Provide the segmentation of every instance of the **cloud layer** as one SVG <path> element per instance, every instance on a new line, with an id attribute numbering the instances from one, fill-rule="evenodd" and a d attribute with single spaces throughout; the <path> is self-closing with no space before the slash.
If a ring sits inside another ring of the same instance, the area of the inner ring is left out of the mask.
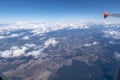
<path id="1" fill-rule="evenodd" d="M 13 23 L 4 25 L 0 25 L 0 41 L 1 39 L 10 38 L 16 38 L 21 36 L 20 40 L 30 40 L 31 36 L 33 36 L 37 35 L 41 36 L 46 33 L 50 32 L 55 31 L 66 29 L 68 30 L 73 29 L 85 29 L 90 28 L 90 25 L 92 24 L 86 23 L 75 22 L 71 23 L 57 22 L 52 23 L 54 22 L 44 23 L 29 23 L 19 22 L 17 23 Z M 2 51 L 0 51 L 0 56 L 6 58 L 16 57 L 25 56 L 31 56 L 29 55 L 36 57 L 41 57 L 46 55 L 44 54 L 43 53 L 44 49 L 48 48 L 49 47 L 54 47 L 60 42 L 55 39 L 57 38 L 49 38 L 48 40 L 44 41 L 44 43 L 43 44 L 38 46 L 39 45 L 31 44 L 27 44 L 27 43 L 22 46 L 19 46 L 15 45 L 9 49 Z M 103 32 L 105 37 L 109 38 L 120 39 L 120 32 L 115 30 L 104 30 Z M 15 31 L 19 31 L 20 30 L 29 30 L 32 35 L 29 36 L 29 35 L 22 33 L 11 33 Z M 86 46 L 86 47 L 98 44 L 98 42 L 95 42 L 91 43 L 87 43 L 83 45 Z M 105 25 L 106 28 L 111 27 L 112 23 L 106 23 L 101 25 Z M 28 51 L 31 49 L 33 49 L 32 51 Z M 115 25 L 118 27 L 120 27 L 120 26 Z M 95 25 L 99 25 L 101 24 L 97 24 Z"/>
<path id="2" fill-rule="evenodd" d="M 44 33 L 58 30 L 64 29 L 68 28 L 66 29 L 79 29 L 77 28 L 82 29 L 88 28 L 88 24 L 86 23 L 78 23 L 80 22 L 72 23 L 58 22 L 41 23 L 31 23 L 19 22 L 17 23 L 13 23 L 5 25 L 0 25 L 0 33 L 3 34 L 5 33 L 3 32 L 7 32 L 7 33 L 11 31 L 19 30 L 26 29 L 32 30 L 32 32 L 36 34 L 40 34 Z"/>
<path id="3" fill-rule="evenodd" d="M 0 52 L 0 56 L 4 58 L 11 58 L 15 57 L 28 56 L 32 56 L 36 58 L 40 57 L 44 57 L 46 55 L 43 53 L 44 49 L 48 48 L 49 46 L 54 47 L 57 45 L 58 41 L 57 42 L 55 38 L 51 38 L 47 40 L 46 40 L 44 44 L 39 46 L 38 46 L 34 44 L 26 44 L 23 46 L 18 47 L 20 46 L 14 46 L 7 50 L 1 51 Z M 35 48 L 36 46 L 37 48 L 38 49 Z M 31 50 L 32 49 L 32 51 L 28 51 Z"/>

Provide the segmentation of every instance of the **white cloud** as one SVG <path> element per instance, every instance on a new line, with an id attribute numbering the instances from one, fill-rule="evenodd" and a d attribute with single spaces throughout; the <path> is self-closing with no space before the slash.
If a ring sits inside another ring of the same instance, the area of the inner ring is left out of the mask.
<path id="1" fill-rule="evenodd" d="M 29 40 L 30 39 L 29 36 L 25 36 L 21 39 L 25 40 Z"/>
<path id="2" fill-rule="evenodd" d="M 23 46 L 23 47 L 20 48 L 13 51 L 12 55 L 13 57 L 17 57 L 20 56 L 25 55 L 25 51 L 29 49 L 28 48 Z"/>
<path id="3" fill-rule="evenodd" d="M 37 50 L 33 50 L 35 51 L 32 51 L 25 55 L 27 56 L 32 55 L 30 56 L 38 57 L 41 52 L 42 51 Z"/>
<path id="4" fill-rule="evenodd" d="M 34 48 L 32 51 L 28 52 L 25 52 L 31 48 L 36 47 L 38 47 L 34 44 L 26 44 L 23 46 L 19 46 L 21 47 L 15 46 L 11 47 L 9 50 L 1 51 L 0 52 L 0 56 L 6 58 L 10 58 L 14 57 L 18 58 L 16 57 L 26 56 L 30 56 L 30 55 L 34 57 L 35 58 L 47 56 L 41 52 L 43 51 L 45 47 L 38 48 L 38 50 L 34 50 Z"/>
<path id="5" fill-rule="evenodd" d="M 93 45 L 96 45 L 100 43 L 95 41 L 91 44 Z"/>
<path id="6" fill-rule="evenodd" d="M 43 51 L 44 49 L 49 47 L 50 46 L 55 47 L 57 45 L 58 41 L 57 42 L 55 38 L 51 38 L 46 41 L 45 42 L 41 48 L 40 46 L 38 50 L 34 50 L 30 52 L 29 52 L 25 55 L 28 56 L 30 55 L 34 57 L 34 58 L 43 57 L 47 55 L 43 53 Z M 31 47 L 29 46 L 34 47 L 37 45 L 31 44 L 27 44 L 24 46 L 28 46 Z"/>
<path id="7" fill-rule="evenodd" d="M 34 57 L 35 58 L 41 57 L 45 57 L 47 55 L 42 53 L 43 50 L 41 49 L 38 50 L 34 50 L 30 52 L 27 53 L 26 56 L 30 56 L 30 55 Z"/>
<path id="8" fill-rule="evenodd" d="M 105 35 L 103 36 L 107 38 L 120 39 L 120 32 L 119 31 L 109 30 L 107 31 L 103 31 Z"/>
<path id="9" fill-rule="evenodd" d="M 11 47 L 11 50 L 15 50 L 18 49 L 18 46 L 15 46 Z"/>
<path id="10" fill-rule="evenodd" d="M 25 55 L 25 51 L 29 49 L 28 48 L 24 46 L 18 47 L 19 46 L 14 46 L 13 48 L 12 46 L 10 50 L 1 51 L 1 57 L 8 58 L 14 57 L 18 57 L 24 55 Z"/>
<path id="11" fill-rule="evenodd" d="M 116 52 L 115 51 L 114 55 L 117 60 L 120 60 L 120 53 Z"/>
<path id="12" fill-rule="evenodd" d="M 29 48 L 36 47 L 36 45 L 34 44 L 25 44 L 25 46 Z"/>
<path id="13" fill-rule="evenodd" d="M 12 34 L 9 36 L 7 37 L 12 37 L 12 38 L 21 36 L 18 34 Z"/>
<path id="14" fill-rule="evenodd" d="M 4 35 L 0 36 L 0 39 L 11 38 L 13 38 L 21 36 L 23 34 L 10 34 L 12 35 L 8 35 L 2 36 Z"/>
<path id="15" fill-rule="evenodd" d="M 39 23 L 28 23 L 22 22 L 18 22 L 16 23 L 12 23 L 8 25 L 1 25 L 0 28 L 0 32 L 2 33 L 6 33 L 12 31 L 25 29 L 30 30 L 32 30 L 32 33 L 37 34 L 43 34 L 48 32 L 55 31 L 63 29 L 84 29 L 89 28 L 88 23 L 78 22 L 53 22 Z M 15 36 L 17 35 L 13 35 L 11 36 Z M 3 27 L 4 26 L 6 27 Z"/>
<path id="16" fill-rule="evenodd" d="M 6 37 L 4 36 L 0 36 L 0 39 L 4 39 Z"/>
<path id="17" fill-rule="evenodd" d="M 4 51 L 0 51 L 1 57 L 8 58 L 12 56 L 12 51 L 10 50 L 6 50 Z"/>
<path id="18" fill-rule="evenodd" d="M 107 26 L 105 27 L 110 27 L 115 26 L 120 27 L 119 24 L 120 26 L 120 21 L 111 21 L 113 22 L 109 21 L 105 21 L 104 24 L 105 25 Z"/>
<path id="19" fill-rule="evenodd" d="M 84 46 L 87 47 L 99 44 L 100 43 L 95 41 L 91 43 L 85 43 Z"/>
<path id="20" fill-rule="evenodd" d="M 92 46 L 92 44 L 90 43 L 85 43 L 84 46 L 87 47 Z"/>
<path id="21" fill-rule="evenodd" d="M 18 46 L 15 46 L 11 47 L 11 49 L 3 51 L 0 51 L 1 57 L 8 58 L 12 57 L 13 52 L 17 49 L 18 49 Z"/>
<path id="22" fill-rule="evenodd" d="M 44 48 L 43 46 L 44 49 L 50 46 L 55 47 L 57 45 L 58 41 L 57 42 L 55 38 L 51 38 L 49 39 L 44 43 Z"/>

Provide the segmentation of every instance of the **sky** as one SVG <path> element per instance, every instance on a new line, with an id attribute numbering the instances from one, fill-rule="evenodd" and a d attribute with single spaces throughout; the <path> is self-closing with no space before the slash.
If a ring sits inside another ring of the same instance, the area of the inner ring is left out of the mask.
<path id="1" fill-rule="evenodd" d="M 92 21 L 90 20 L 96 21 L 96 20 L 98 21 L 103 19 L 102 13 L 103 11 L 107 11 L 111 13 L 120 13 L 120 0 L 0 0 L 0 21 L 43 21 L 48 20 L 52 21 L 57 20 L 79 20 L 83 21 L 85 20 Z"/>

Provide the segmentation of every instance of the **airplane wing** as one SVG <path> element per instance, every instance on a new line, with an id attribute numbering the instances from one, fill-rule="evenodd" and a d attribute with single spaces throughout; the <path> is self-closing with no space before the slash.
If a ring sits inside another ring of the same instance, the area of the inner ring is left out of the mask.
<path id="1" fill-rule="evenodd" d="M 120 14 L 110 14 L 107 12 L 103 12 L 104 18 L 104 19 L 108 17 L 108 16 L 120 18 Z"/>

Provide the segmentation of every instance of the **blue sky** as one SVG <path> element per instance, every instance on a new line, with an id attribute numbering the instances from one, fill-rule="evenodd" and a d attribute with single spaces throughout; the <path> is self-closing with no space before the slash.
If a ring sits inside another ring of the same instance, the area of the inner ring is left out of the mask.
<path id="1" fill-rule="evenodd" d="M 0 0 L 0 21 L 31 21 L 50 20 L 102 20 L 102 14 L 100 14 L 104 11 L 107 11 L 111 13 L 120 13 L 120 0 Z"/>

